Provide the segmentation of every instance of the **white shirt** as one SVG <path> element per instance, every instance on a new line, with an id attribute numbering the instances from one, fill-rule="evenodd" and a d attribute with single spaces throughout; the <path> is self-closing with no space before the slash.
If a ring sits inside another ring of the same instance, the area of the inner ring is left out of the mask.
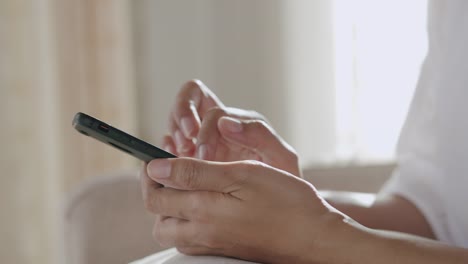
<path id="1" fill-rule="evenodd" d="M 413 202 L 421 211 L 429 222 L 438 239 L 450 244 L 468 248 L 468 0 L 434 0 L 429 2 L 428 24 L 429 48 L 406 122 L 401 133 L 397 152 L 398 162 L 398 169 L 384 187 L 382 193 L 396 193 Z"/>

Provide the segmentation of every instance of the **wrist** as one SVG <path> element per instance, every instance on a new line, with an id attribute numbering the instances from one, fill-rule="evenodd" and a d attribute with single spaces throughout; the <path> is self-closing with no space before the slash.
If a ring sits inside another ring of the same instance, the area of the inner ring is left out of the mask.
<path id="1" fill-rule="evenodd" d="M 307 251 L 305 263 L 353 263 L 354 255 L 355 255 L 359 258 L 360 250 L 358 247 L 362 241 L 366 241 L 367 232 L 364 231 L 365 227 L 362 226 L 349 217 L 337 211 L 333 210 L 325 215 L 321 219 L 323 228 L 320 229 L 320 231 L 309 245 L 309 249 Z"/>

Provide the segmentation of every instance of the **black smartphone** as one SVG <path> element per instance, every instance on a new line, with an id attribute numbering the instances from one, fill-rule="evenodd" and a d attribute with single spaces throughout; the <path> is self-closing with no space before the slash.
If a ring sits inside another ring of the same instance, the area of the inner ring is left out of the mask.
<path id="1" fill-rule="evenodd" d="M 126 133 L 84 113 L 78 112 L 73 119 L 73 127 L 79 132 L 83 134 L 94 138 L 102 142 L 110 145 L 139 159 L 148 162 L 154 159 L 161 158 L 175 158 L 176 156 L 135 137 Z"/>

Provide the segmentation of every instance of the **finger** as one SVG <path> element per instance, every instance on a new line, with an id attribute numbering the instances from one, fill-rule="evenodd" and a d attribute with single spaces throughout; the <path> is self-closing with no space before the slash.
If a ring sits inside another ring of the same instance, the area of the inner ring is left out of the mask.
<path id="1" fill-rule="evenodd" d="M 151 193 L 156 189 L 163 187 L 163 186 L 150 178 L 149 177 L 147 173 L 147 165 L 145 164 L 141 170 L 139 176 L 140 174 L 140 183 L 142 192 L 142 196 L 145 207 L 148 211 L 151 211 L 152 205 L 151 197 Z"/>
<path id="2" fill-rule="evenodd" d="M 184 136 L 188 139 L 194 138 L 197 134 L 200 126 L 201 120 L 200 114 L 198 108 L 199 103 L 195 102 L 201 99 L 191 99 L 195 96 L 197 98 L 201 96 L 196 94 L 200 93 L 199 89 L 199 92 L 187 95 L 183 94 L 178 96 L 187 96 L 187 98 L 179 98 L 177 99 L 174 111 L 172 112 L 172 116 L 174 123 L 171 127 L 172 129 L 176 128 L 182 131 Z"/>
<path id="3" fill-rule="evenodd" d="M 220 252 L 220 246 L 218 242 L 220 234 L 216 232 L 215 227 L 211 224 L 200 224 L 195 222 L 174 218 L 166 218 L 159 221 L 156 219 L 153 229 L 153 236 L 163 247 L 174 247 L 187 249 L 189 248 L 194 249 L 209 248 L 214 251 Z"/>
<path id="4" fill-rule="evenodd" d="M 200 127 L 201 119 L 206 111 L 210 108 L 216 106 L 223 106 L 220 100 L 199 80 L 192 80 L 184 85 L 177 97 L 175 107 L 172 112 L 172 117 L 170 123 L 170 130 L 175 141 L 175 146 L 182 156 L 193 156 L 195 150 L 195 146 L 193 140 L 198 133 Z"/>
<path id="5" fill-rule="evenodd" d="M 141 165 L 139 172 L 138 170 L 137 178 L 140 182 L 141 180 L 144 176 L 145 173 L 146 175 L 146 168 L 147 164 L 146 162 L 142 162 L 142 167 Z"/>
<path id="6" fill-rule="evenodd" d="M 221 194 L 215 192 L 193 191 L 188 191 L 178 190 L 171 188 L 157 188 L 148 192 L 148 210 L 153 213 L 167 217 L 172 217 L 200 222 L 205 222 L 212 218 L 214 214 L 217 214 L 217 208 L 216 206 Z M 210 208 L 206 207 L 211 204 Z"/>
<path id="7" fill-rule="evenodd" d="M 289 156 L 293 157 L 295 153 L 292 147 L 287 144 L 266 122 L 259 120 L 241 120 L 229 117 L 221 117 L 218 121 L 217 125 L 221 135 L 228 140 L 241 145 L 255 152 L 265 160 L 275 160 L 279 158 L 283 159 Z"/>
<path id="8" fill-rule="evenodd" d="M 206 114 L 202 122 L 199 134 L 198 134 L 197 138 L 196 157 L 200 159 L 209 160 L 214 160 L 215 158 L 217 145 L 222 137 L 218 130 L 217 122 L 220 117 L 227 114 L 225 110 L 216 107 L 209 110 Z"/>
<path id="9" fill-rule="evenodd" d="M 205 112 L 212 107 L 217 106 L 223 106 L 222 102 L 199 80 L 193 80 L 186 83 L 182 88 L 177 97 L 175 107 L 172 112 L 173 121 L 182 132 L 187 139 L 193 139 L 198 133 L 201 121 Z"/>
<path id="10" fill-rule="evenodd" d="M 185 158 L 178 158 L 174 159 L 156 159 L 150 162 L 147 167 L 148 176 L 152 179 L 168 187 L 183 190 L 197 190 L 216 191 L 226 193 L 234 192 L 245 182 L 247 178 L 252 172 L 253 166 L 249 166 L 248 162 L 234 162 L 226 163 L 214 162 Z"/>
<path id="11" fill-rule="evenodd" d="M 164 150 L 175 155 L 179 155 L 177 151 L 176 150 L 175 144 L 173 139 L 172 136 L 168 135 L 165 135 L 163 138 L 162 142 L 162 146 Z"/>
<path id="12" fill-rule="evenodd" d="M 195 149 L 195 145 L 192 140 L 185 138 L 180 130 L 177 130 L 173 135 L 174 146 L 179 155 L 179 156 L 188 157 L 192 157 L 194 153 Z"/>
<path id="13" fill-rule="evenodd" d="M 156 219 L 153 227 L 153 231 L 152 233 L 153 237 L 161 246 L 166 247 L 182 246 L 187 247 L 194 246 L 194 242 L 189 239 L 195 236 L 193 228 L 190 228 L 190 222 L 186 220 L 169 217 L 161 217 Z"/>

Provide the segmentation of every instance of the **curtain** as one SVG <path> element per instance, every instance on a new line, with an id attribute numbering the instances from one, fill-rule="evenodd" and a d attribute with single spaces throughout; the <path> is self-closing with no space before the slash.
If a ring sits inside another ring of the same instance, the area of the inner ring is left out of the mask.
<path id="1" fill-rule="evenodd" d="M 0 119 L 2 124 L 0 161 L 2 172 L 2 178 L 0 188 L 2 216 L 0 243 L 0 256 L 2 263 L 59 263 L 60 243 L 60 211 L 68 191 L 86 178 L 121 168 L 135 167 L 135 161 L 125 155 L 95 143 L 74 131 L 70 125 L 75 112 L 83 111 L 113 123 L 131 132 L 136 132 L 136 97 L 134 89 L 130 20 L 130 10 L 127 1 L 79 1 L 45 0 L 31 1 L 5 0 L 0 2 Z"/>

